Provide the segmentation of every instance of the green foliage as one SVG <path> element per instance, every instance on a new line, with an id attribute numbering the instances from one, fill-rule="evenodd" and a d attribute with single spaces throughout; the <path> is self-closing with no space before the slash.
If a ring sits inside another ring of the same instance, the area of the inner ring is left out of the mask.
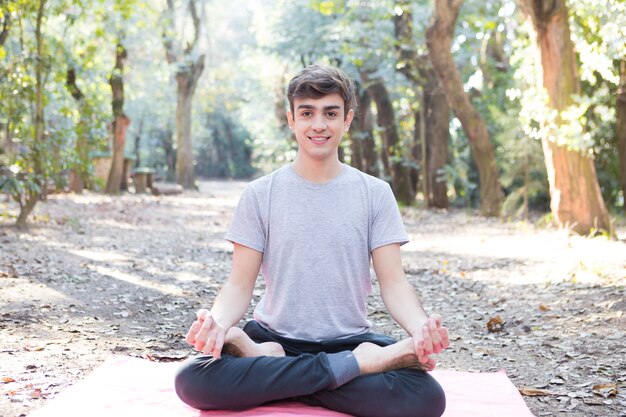
<path id="1" fill-rule="evenodd" d="M 1 2 L 0 19 L 10 16 L 9 36 L 0 49 L 0 165 L 20 171 L 3 177 L 1 186 L 23 200 L 40 180 L 63 188 L 69 169 L 78 171 L 95 186 L 89 152 L 110 149 L 111 94 L 108 80 L 112 72 L 116 42 L 121 33 L 128 53 L 124 110 L 131 120 L 127 136 L 127 153 L 137 156 L 142 166 L 154 167 L 160 176 L 172 179 L 176 154 L 174 135 L 176 88 L 172 70 L 166 63 L 163 46 L 164 4 L 137 0 L 57 0 L 48 3 L 44 28 L 45 108 L 46 131 L 43 143 L 34 143 L 35 57 L 34 24 L 37 1 L 18 0 Z M 406 166 L 417 167 L 408 151 L 414 140 L 414 113 L 419 110 L 420 90 L 398 74 L 393 18 L 399 11 L 397 1 L 287 0 L 253 2 L 235 0 L 227 3 L 211 2 L 206 8 L 206 32 L 201 34 L 200 45 L 211 53 L 197 88 L 192 124 L 198 175 L 245 178 L 259 169 L 266 172 L 295 157 L 295 145 L 285 124 L 285 82 L 299 67 L 317 62 L 340 66 L 363 86 L 361 75 L 383 80 L 392 98 L 401 143 L 390 157 Z M 459 17 L 452 50 L 471 100 L 485 120 L 495 147 L 502 185 L 506 195 L 505 210 L 512 215 L 520 211 L 523 191 L 528 190 L 530 209 L 548 210 L 548 191 L 540 141 L 550 127 L 571 146 L 593 152 L 604 200 L 614 208 L 624 203 L 618 180 L 618 162 L 615 139 L 615 97 L 618 80 L 616 62 L 626 55 L 623 41 L 626 37 L 626 3 L 618 0 L 570 0 L 572 35 L 579 57 L 582 90 L 570 108 L 559 116 L 546 110 L 547 96 L 536 82 L 540 74 L 534 45 L 514 1 L 465 0 Z M 448 179 L 453 205 L 473 207 L 478 204 L 478 177 L 461 124 L 451 121 L 450 162 L 440 174 Z M 413 48 L 421 55 L 426 54 L 424 36 L 433 6 L 427 2 L 407 2 L 413 14 Z M 77 88 L 83 94 L 79 101 L 66 83 L 67 69 L 75 70 Z M 378 151 L 382 148 L 380 131 L 374 130 Z M 185 42 L 192 31 L 180 33 Z M 34 156 L 44 162 L 37 168 Z M 345 146 L 347 160 L 351 149 Z M 41 168 L 40 178 L 33 174 Z"/>
<path id="2" fill-rule="evenodd" d="M 20 208 L 24 207 L 28 198 L 32 195 L 40 195 L 42 191 L 40 185 L 43 181 L 43 178 L 39 177 L 31 171 L 23 170 L 23 169 L 18 162 L 10 167 L 9 172 L 4 175 L 0 176 L 0 192 L 8 194 L 19 204 Z"/>
<path id="3" fill-rule="evenodd" d="M 619 167 L 620 162 L 616 150 L 616 126 L 615 99 L 619 82 L 619 61 L 626 58 L 625 40 L 626 36 L 626 2 L 614 0 L 577 0 L 572 2 L 570 22 L 579 57 L 582 92 L 580 101 L 584 103 L 580 113 L 580 120 L 589 139 L 594 157 L 597 173 L 603 197 L 609 207 L 617 207 L 624 204 L 624 197 L 620 192 Z"/>

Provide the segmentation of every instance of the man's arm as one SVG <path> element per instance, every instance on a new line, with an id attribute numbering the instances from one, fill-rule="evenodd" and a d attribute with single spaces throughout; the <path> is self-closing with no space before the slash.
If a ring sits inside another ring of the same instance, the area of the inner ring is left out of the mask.
<path id="1" fill-rule="evenodd" d="M 373 264 L 381 289 L 381 295 L 386 306 L 393 319 L 405 329 L 414 339 L 416 352 L 421 362 L 426 363 L 430 354 L 440 352 L 449 346 L 449 341 L 447 329 L 441 326 L 441 319 L 439 315 L 428 316 L 424 310 L 415 290 L 406 278 L 402 264 L 399 244 L 390 244 L 375 249 L 372 253 Z"/>
<path id="2" fill-rule="evenodd" d="M 232 268 L 229 278 L 216 297 L 211 311 L 202 309 L 197 312 L 197 319 L 192 325 L 186 337 L 186 341 L 204 354 L 211 354 L 216 358 L 220 358 L 226 332 L 241 320 L 250 305 L 256 280 L 262 261 L 262 253 L 242 245 L 235 244 L 232 261 Z"/>

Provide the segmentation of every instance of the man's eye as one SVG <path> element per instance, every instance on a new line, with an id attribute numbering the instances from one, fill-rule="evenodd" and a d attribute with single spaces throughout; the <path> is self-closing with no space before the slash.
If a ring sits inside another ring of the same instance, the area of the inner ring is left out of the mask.
<path id="1" fill-rule="evenodd" d="M 336 117 L 337 116 L 337 112 L 331 111 L 333 112 L 328 112 L 327 115 L 332 118 Z"/>
<path id="2" fill-rule="evenodd" d="M 302 112 L 301 115 L 301 116 L 306 117 L 312 116 L 310 115 L 313 114 L 309 111 L 304 111 L 306 112 Z"/>

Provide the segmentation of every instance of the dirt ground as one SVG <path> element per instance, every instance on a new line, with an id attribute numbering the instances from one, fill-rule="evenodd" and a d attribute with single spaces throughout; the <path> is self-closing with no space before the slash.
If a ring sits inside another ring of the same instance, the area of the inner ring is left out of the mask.
<path id="1" fill-rule="evenodd" d="M 182 360 L 193 353 L 182 340 L 197 308 L 208 306 L 229 272 L 231 246 L 222 239 L 244 182 L 202 182 L 200 191 L 165 197 L 129 194 L 114 198 L 96 194 L 50 196 L 48 201 L 38 205 L 27 233 L 11 227 L 18 208 L 0 195 L 0 417 L 24 416 L 46 403 L 62 390 L 84 377 L 110 355 L 128 355 L 159 360 Z M 522 393 L 532 412 L 539 416 L 626 416 L 626 298 L 626 228 L 619 226 L 618 241 L 575 236 L 564 230 L 477 217 L 465 211 L 432 212 L 410 208 L 402 212 L 412 241 L 403 248 L 405 272 L 422 296 L 427 311 L 441 313 L 450 332 L 452 347 L 438 357 L 438 368 L 471 371 L 495 371 L 503 368 Z M 376 292 L 368 305 L 377 330 L 396 337 L 405 335 L 389 318 Z M 254 294 L 256 303 L 263 289 L 260 281 Z"/>

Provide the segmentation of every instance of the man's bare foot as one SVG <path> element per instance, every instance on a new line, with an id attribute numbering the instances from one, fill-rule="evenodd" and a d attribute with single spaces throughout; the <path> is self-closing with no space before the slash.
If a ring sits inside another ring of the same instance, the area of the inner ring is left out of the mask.
<path id="1" fill-rule="evenodd" d="M 242 329 L 235 327 L 231 327 L 227 332 L 225 336 L 225 340 L 223 348 L 223 352 L 227 354 L 239 357 L 277 356 L 285 356 L 284 350 L 280 344 L 273 342 L 266 342 L 259 344 L 255 343 Z"/>
<path id="2" fill-rule="evenodd" d="M 434 370 L 435 360 L 430 357 L 428 362 L 424 364 L 420 362 L 415 354 L 413 340 L 409 338 L 394 344 L 383 347 L 367 342 L 360 344 L 353 352 L 362 374 L 385 372 L 397 369 L 406 368 L 417 369 L 427 371 Z"/>

